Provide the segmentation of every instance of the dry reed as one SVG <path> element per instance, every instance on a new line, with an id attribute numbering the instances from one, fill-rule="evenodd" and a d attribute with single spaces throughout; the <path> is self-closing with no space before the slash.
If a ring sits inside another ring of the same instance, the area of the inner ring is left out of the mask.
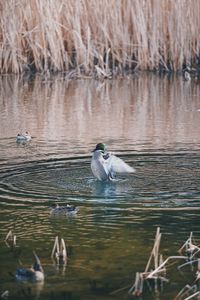
<path id="1" fill-rule="evenodd" d="M 12 248 L 16 246 L 16 238 L 17 240 L 16 234 L 15 236 L 11 230 L 10 230 L 6 236 L 5 240 L 4 240 L 7 246 L 7 247 L 11 248 L 10 247 Z"/>
<path id="2" fill-rule="evenodd" d="M 155 282 L 155 292 L 157 292 L 158 285 L 158 281 L 159 279 L 160 283 L 170 281 L 165 277 L 166 275 L 166 267 L 169 262 L 169 261 L 174 260 L 173 261 L 181 259 L 187 260 L 187 256 L 171 256 L 167 257 L 163 262 L 163 258 L 160 252 L 160 247 L 161 237 L 162 235 L 158 226 L 157 228 L 154 243 L 149 259 L 145 268 L 144 272 L 137 272 L 136 274 L 135 281 L 131 288 L 129 289 L 129 293 L 137 297 L 142 295 L 143 291 L 144 281 L 147 280 L 154 280 Z"/>
<path id="3" fill-rule="evenodd" d="M 57 265 L 61 265 L 66 266 L 67 262 L 67 252 L 65 242 L 63 238 L 62 237 L 59 244 L 59 240 L 58 236 L 56 236 L 54 244 L 51 255 L 51 257 L 54 262 L 54 259 Z"/>
<path id="4" fill-rule="evenodd" d="M 200 46 L 199 32 L 200 28 L 200 0 L 194 0 L 103 0 L 99 1 L 93 0 L 20 0 L 0 0 L 0 73 L 21 73 L 25 71 L 53 72 L 60 71 L 67 71 L 72 68 L 77 69 L 78 75 L 82 72 L 89 75 L 96 73 L 98 76 L 109 77 L 114 73 L 129 69 L 154 70 L 180 70 L 187 65 L 198 65 L 199 60 Z"/>

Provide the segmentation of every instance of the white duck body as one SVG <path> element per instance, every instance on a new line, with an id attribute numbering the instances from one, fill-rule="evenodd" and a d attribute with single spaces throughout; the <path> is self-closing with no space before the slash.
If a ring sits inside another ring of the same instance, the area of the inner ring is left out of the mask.
<path id="1" fill-rule="evenodd" d="M 94 151 L 91 162 L 91 169 L 93 173 L 94 176 L 99 180 L 103 181 L 108 179 L 109 177 L 109 172 L 107 167 L 107 163 L 103 156 L 103 154 L 101 150 L 98 150 Z"/>
<path id="2" fill-rule="evenodd" d="M 91 168 L 94 175 L 97 179 L 103 181 L 108 180 L 112 180 L 114 177 L 116 173 L 131 173 L 135 172 L 135 169 L 130 166 L 121 159 L 114 155 L 110 153 L 103 153 L 102 150 L 95 150 L 92 157 L 91 164 Z"/>

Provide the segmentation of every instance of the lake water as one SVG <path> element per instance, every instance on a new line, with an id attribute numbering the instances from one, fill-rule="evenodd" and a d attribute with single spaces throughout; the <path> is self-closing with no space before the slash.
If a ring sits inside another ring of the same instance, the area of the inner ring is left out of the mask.
<path id="1" fill-rule="evenodd" d="M 100 81 L 88 79 L 66 81 L 61 75 L 46 79 L 39 76 L 32 80 L 20 79 L 10 76 L 0 78 L 0 292 L 9 291 L 9 299 L 115 299 L 135 299 L 127 293 L 135 279 L 136 272 L 144 271 L 153 245 L 156 228 L 160 227 L 162 232 L 161 249 L 163 256 L 178 255 L 177 251 L 192 231 L 198 245 L 200 238 L 200 111 L 200 85 L 196 82 L 186 82 L 180 77 L 161 77 L 151 75 L 126 76 L 120 79 Z M 108 149 L 136 168 L 136 173 L 128 176 L 123 175 L 113 182 L 99 182 L 93 178 L 90 168 L 91 151 L 99 141 L 106 143 Z M 145 283 L 142 300 L 171 300 L 187 284 L 192 284 L 195 278 L 196 266 L 178 271 L 176 265 L 167 268 L 168 282 L 156 290 Z M 28 267 L 33 263 L 33 249 L 38 255 L 45 271 L 45 284 L 23 283 L 16 282 L 12 275 L 19 266 Z M 67 246 L 69 259 L 66 267 L 54 265 L 50 257 L 56 235 L 65 240 Z M 52 203 L 72 204 L 78 207 L 77 216 L 53 217 L 49 214 Z M 16 134 L 27 130 L 31 132 L 32 141 L 22 144 L 16 143 Z M 7 247 L 4 240 L 10 229 L 18 237 L 15 249 Z"/>

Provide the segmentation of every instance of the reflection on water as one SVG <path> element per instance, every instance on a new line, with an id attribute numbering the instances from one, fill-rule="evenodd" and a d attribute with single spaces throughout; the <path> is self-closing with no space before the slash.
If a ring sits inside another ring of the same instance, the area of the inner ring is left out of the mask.
<path id="1" fill-rule="evenodd" d="M 114 80 L 97 81 L 93 80 L 77 80 L 68 82 L 59 76 L 46 81 L 38 77 L 31 82 L 10 77 L 0 78 L 0 243 L 0 293 L 9 290 L 11 299 L 104 299 L 113 299 L 112 291 L 132 284 L 136 272 L 144 269 L 152 246 L 156 227 L 160 226 L 163 233 L 162 247 L 164 256 L 174 255 L 192 230 L 200 240 L 199 222 L 200 178 L 200 112 L 199 85 L 195 82 L 185 82 L 180 78 L 159 78 L 153 75 L 143 75 Z M 90 153 L 96 143 L 101 141 L 107 143 L 108 149 L 115 152 L 137 170 L 135 174 L 119 176 L 114 182 L 98 182 L 93 176 L 90 169 Z M 10 274 L 14 274 L 16 268 L 20 266 L 30 267 L 32 260 L 32 250 L 36 250 L 41 260 L 46 276 L 44 286 L 40 287 L 33 284 L 18 284 Z M 185 284 L 192 283 L 193 273 L 188 272 L 182 276 L 175 272 L 171 281 L 157 294 L 146 289 L 142 299 L 172 299 Z M 69 257 L 66 268 L 59 268 L 50 259 L 52 248 L 56 235 L 65 240 Z M 73 204 L 79 208 L 77 215 L 73 217 L 51 217 L 49 213 L 51 205 L 56 202 L 62 204 Z M 9 229 L 17 235 L 17 246 L 9 249 L 3 241 Z M 17 144 L 15 139 L 17 132 L 30 131 L 33 137 L 30 142 Z M 115 299 L 128 299 L 127 288 L 114 295 Z"/>
<path id="2" fill-rule="evenodd" d="M 90 184 L 92 193 L 92 196 L 93 194 L 95 198 L 101 198 L 102 196 L 106 198 L 109 197 L 113 196 L 112 195 L 116 196 L 116 185 L 113 184 L 113 182 L 101 182 L 95 179 L 92 179 Z"/>
<path id="3" fill-rule="evenodd" d="M 1 158 L 8 146 L 12 148 L 7 155 L 13 156 L 14 147 L 12 146 L 13 138 L 19 132 L 29 130 L 34 138 L 25 151 L 16 147 L 17 157 L 21 155 L 32 156 L 45 155 L 49 153 L 56 156 L 88 153 L 98 141 L 104 141 L 115 150 L 134 150 L 138 151 L 150 149 L 176 149 L 185 148 L 194 150 L 199 149 L 200 139 L 198 130 L 199 126 L 200 93 L 198 84 L 185 82 L 180 78 L 165 78 L 161 80 L 155 76 L 143 76 L 136 78 L 129 78 L 100 82 L 92 80 L 85 80 L 66 82 L 58 78 L 52 81 L 44 83 L 38 79 L 30 83 L 14 80 L 9 77 L 1 79 L 0 99 L 1 115 L 0 137 L 4 139 L 1 144 Z"/>

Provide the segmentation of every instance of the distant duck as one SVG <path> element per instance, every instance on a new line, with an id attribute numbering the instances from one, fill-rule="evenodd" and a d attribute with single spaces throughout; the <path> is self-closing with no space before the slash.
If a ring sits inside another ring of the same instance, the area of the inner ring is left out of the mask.
<path id="1" fill-rule="evenodd" d="M 34 257 L 35 259 L 34 263 L 32 267 L 27 269 L 25 268 L 20 268 L 16 270 L 15 277 L 18 281 L 25 281 L 40 282 L 44 280 L 44 272 L 39 259 L 35 252 L 33 252 Z"/>
<path id="2" fill-rule="evenodd" d="M 190 81 L 191 80 L 191 76 L 189 72 L 187 71 L 184 72 L 184 77 L 185 81 Z"/>
<path id="3" fill-rule="evenodd" d="M 191 79 L 191 72 L 193 71 L 189 66 L 185 66 L 187 67 L 183 70 L 183 76 L 185 81 L 190 81 Z"/>
<path id="4" fill-rule="evenodd" d="M 91 163 L 91 169 L 93 173 L 93 174 L 98 180 L 102 181 L 109 180 L 113 180 L 116 174 L 119 173 L 134 173 L 135 171 L 136 170 L 121 159 L 112 154 L 108 152 L 106 152 L 106 148 L 105 144 L 101 143 L 97 143 L 96 148 L 92 151 L 93 153 Z"/>
<path id="5" fill-rule="evenodd" d="M 18 142 L 29 141 L 31 140 L 31 136 L 27 130 L 25 134 L 21 134 L 19 132 L 16 138 L 17 143 Z"/>
<path id="6" fill-rule="evenodd" d="M 71 205 L 68 204 L 64 206 L 60 206 L 59 204 L 54 204 L 53 207 L 50 212 L 50 215 L 69 215 L 76 214 L 78 210 L 75 206 Z"/>

